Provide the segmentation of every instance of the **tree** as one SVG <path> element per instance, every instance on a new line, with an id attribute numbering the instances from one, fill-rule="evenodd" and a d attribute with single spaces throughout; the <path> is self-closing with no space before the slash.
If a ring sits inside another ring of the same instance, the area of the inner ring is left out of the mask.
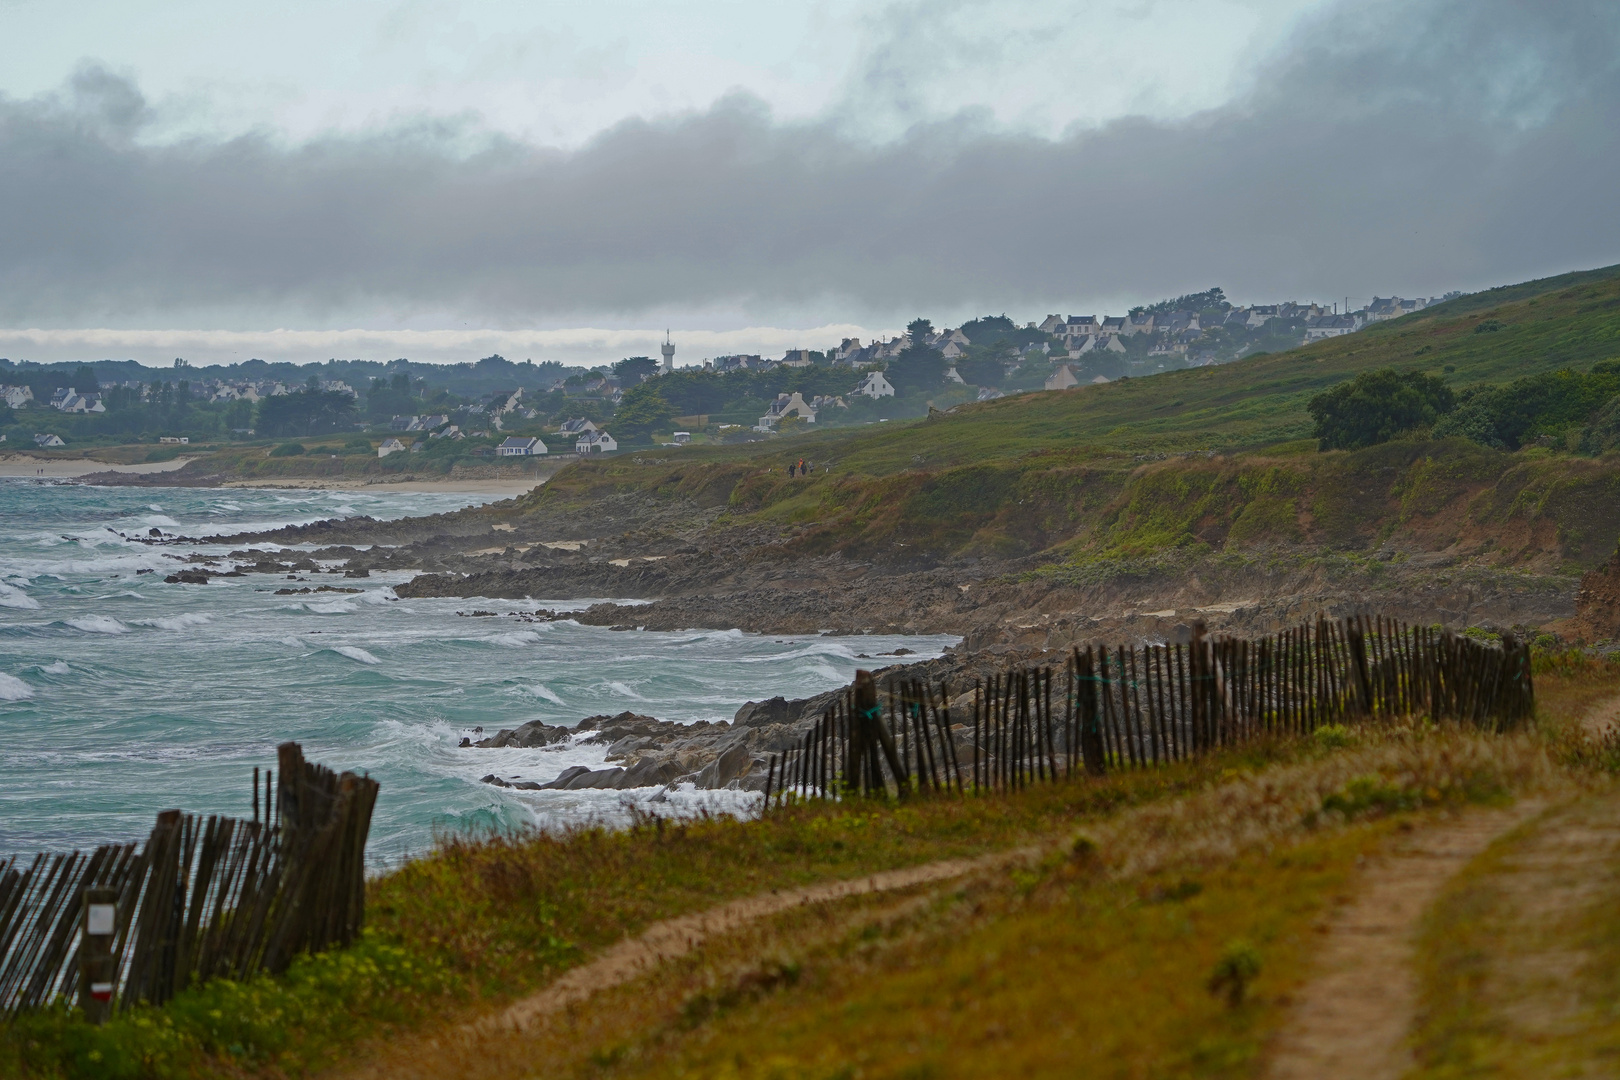
<path id="1" fill-rule="evenodd" d="M 1003 314 L 995 316 L 987 315 L 962 324 L 960 328 L 963 335 L 967 337 L 972 346 L 989 346 L 1013 335 L 1019 327 L 1007 316 Z"/>
<path id="2" fill-rule="evenodd" d="M 304 390 L 265 398 L 259 402 L 256 429 L 259 434 L 267 436 L 315 435 L 350 429 L 353 425 L 356 410 L 354 398 L 341 391 Z"/>
<path id="3" fill-rule="evenodd" d="M 933 331 L 931 321 L 919 317 L 906 326 L 910 342 L 888 366 L 886 375 L 899 392 L 932 389 L 944 382 L 946 366 L 943 354 L 926 341 Z"/>
<path id="4" fill-rule="evenodd" d="M 667 425 L 675 414 L 673 408 L 660 392 L 658 380 L 638 384 L 626 390 L 613 418 L 612 431 L 619 442 L 628 444 L 649 442 L 654 430 Z"/>
<path id="5" fill-rule="evenodd" d="M 1391 367 L 1365 372 L 1312 398 L 1307 407 L 1315 422 L 1315 434 L 1321 450 L 1359 448 L 1385 442 L 1400 433 L 1433 424 L 1441 416 L 1453 410 L 1456 398 L 1440 378 L 1420 372 L 1399 372 Z"/>
<path id="6" fill-rule="evenodd" d="M 1003 360 L 996 356 L 972 350 L 968 359 L 958 360 L 955 366 L 966 384 L 977 386 L 998 386 L 1003 380 L 1005 373 L 1005 365 Z"/>
<path id="7" fill-rule="evenodd" d="M 659 362 L 647 356 L 634 356 L 622 359 L 613 365 L 613 373 L 622 387 L 628 387 L 640 382 L 643 377 L 655 374 L 660 370 Z"/>

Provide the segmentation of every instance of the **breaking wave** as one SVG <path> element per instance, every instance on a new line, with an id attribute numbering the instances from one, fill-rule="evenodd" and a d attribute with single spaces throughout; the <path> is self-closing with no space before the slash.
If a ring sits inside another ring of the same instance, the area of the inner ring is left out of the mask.
<path id="1" fill-rule="evenodd" d="M 115 618 L 101 615 L 91 615 L 64 620 L 67 625 L 87 633 L 120 634 L 128 632 L 128 627 Z"/>
<path id="2" fill-rule="evenodd" d="M 34 693 L 33 688 L 25 681 L 9 674 L 0 673 L 0 701 L 16 701 L 31 698 Z"/>

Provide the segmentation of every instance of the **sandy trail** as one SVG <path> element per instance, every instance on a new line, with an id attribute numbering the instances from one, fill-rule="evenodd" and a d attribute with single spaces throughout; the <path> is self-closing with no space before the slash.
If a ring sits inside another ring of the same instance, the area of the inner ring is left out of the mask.
<path id="1" fill-rule="evenodd" d="M 1039 848 L 1023 848 L 970 859 L 946 860 L 847 879 L 751 895 L 698 913 L 656 922 L 636 937 L 629 937 L 582 966 L 569 970 L 543 989 L 511 1004 L 505 1009 L 430 1038 L 431 1049 L 437 1056 L 458 1049 L 476 1055 L 478 1043 L 492 1038 L 507 1039 L 534 1025 L 539 1019 L 645 975 L 658 966 L 692 952 L 707 941 L 738 930 L 754 922 L 798 908 L 856 897 L 941 883 L 1039 858 Z M 387 1061 L 371 1061 L 341 1074 L 347 1077 L 386 1077 L 395 1073 Z"/>
<path id="2" fill-rule="evenodd" d="M 1396 1080 L 1416 1064 L 1406 1041 L 1419 995 L 1413 964 L 1416 932 L 1420 918 L 1453 876 L 1499 836 L 1541 811 L 1544 804 L 1530 800 L 1502 810 L 1476 810 L 1418 829 L 1395 842 L 1363 872 L 1353 899 L 1332 917 L 1316 956 L 1317 973 L 1296 998 L 1263 1075 L 1272 1080 Z"/>
<path id="3" fill-rule="evenodd" d="M 831 902 L 855 896 L 909 888 L 953 879 L 1035 857 L 1037 849 L 1022 849 L 969 860 L 949 860 L 873 874 L 863 878 L 827 882 L 790 890 L 778 890 L 747 897 L 701 912 L 656 923 L 640 935 L 613 946 L 592 962 L 567 972 L 545 989 L 516 1002 L 501 1013 L 467 1026 L 466 1033 L 473 1036 L 521 1030 L 537 1016 L 582 1000 L 599 991 L 635 979 L 653 967 L 691 952 L 710 937 L 731 932 L 749 923 L 802 906 Z"/>

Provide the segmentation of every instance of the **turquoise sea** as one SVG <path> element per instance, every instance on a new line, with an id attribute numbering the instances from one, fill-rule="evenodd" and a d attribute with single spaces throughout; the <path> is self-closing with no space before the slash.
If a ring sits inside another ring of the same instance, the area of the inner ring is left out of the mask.
<path id="1" fill-rule="evenodd" d="M 877 655 L 905 645 L 924 658 L 940 654 L 954 638 L 759 636 L 735 631 L 656 633 L 457 615 L 475 608 L 506 613 L 544 607 L 577 609 L 592 601 L 398 600 L 390 588 L 409 575 L 376 575 L 360 581 L 310 573 L 308 583 L 362 587 L 360 594 L 273 595 L 291 582 L 265 575 L 216 579 L 207 586 L 166 584 L 181 555 L 229 553 L 229 546 L 150 546 L 123 539 L 152 529 L 198 538 L 359 513 L 386 518 L 441 512 L 496 496 L 249 489 L 121 488 L 0 479 L 0 857 L 143 837 L 161 809 L 250 815 L 252 769 L 273 766 L 276 743 L 297 739 L 309 758 L 339 769 L 366 770 L 382 784 L 369 852 L 374 869 L 430 847 L 435 832 L 624 819 L 627 802 L 651 799 L 658 789 L 623 792 L 510 792 L 477 783 L 488 772 L 546 781 L 570 765 L 600 766 L 605 747 L 574 745 L 535 751 L 459 749 L 461 737 L 535 720 L 573 725 L 586 716 L 630 710 L 675 721 L 729 720 L 741 703 L 779 694 L 797 698 L 845 684 L 862 653 Z M 758 795 L 686 790 L 669 795 L 663 810 L 747 812 Z"/>

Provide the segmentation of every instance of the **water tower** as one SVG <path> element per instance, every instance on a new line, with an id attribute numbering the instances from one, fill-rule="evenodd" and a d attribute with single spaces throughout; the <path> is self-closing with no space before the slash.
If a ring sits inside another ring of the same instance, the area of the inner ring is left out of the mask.
<path id="1" fill-rule="evenodd" d="M 669 339 L 669 332 L 666 328 L 666 341 L 660 346 L 663 359 L 663 371 L 670 374 L 673 370 L 673 359 L 675 351 L 675 347 Z"/>

